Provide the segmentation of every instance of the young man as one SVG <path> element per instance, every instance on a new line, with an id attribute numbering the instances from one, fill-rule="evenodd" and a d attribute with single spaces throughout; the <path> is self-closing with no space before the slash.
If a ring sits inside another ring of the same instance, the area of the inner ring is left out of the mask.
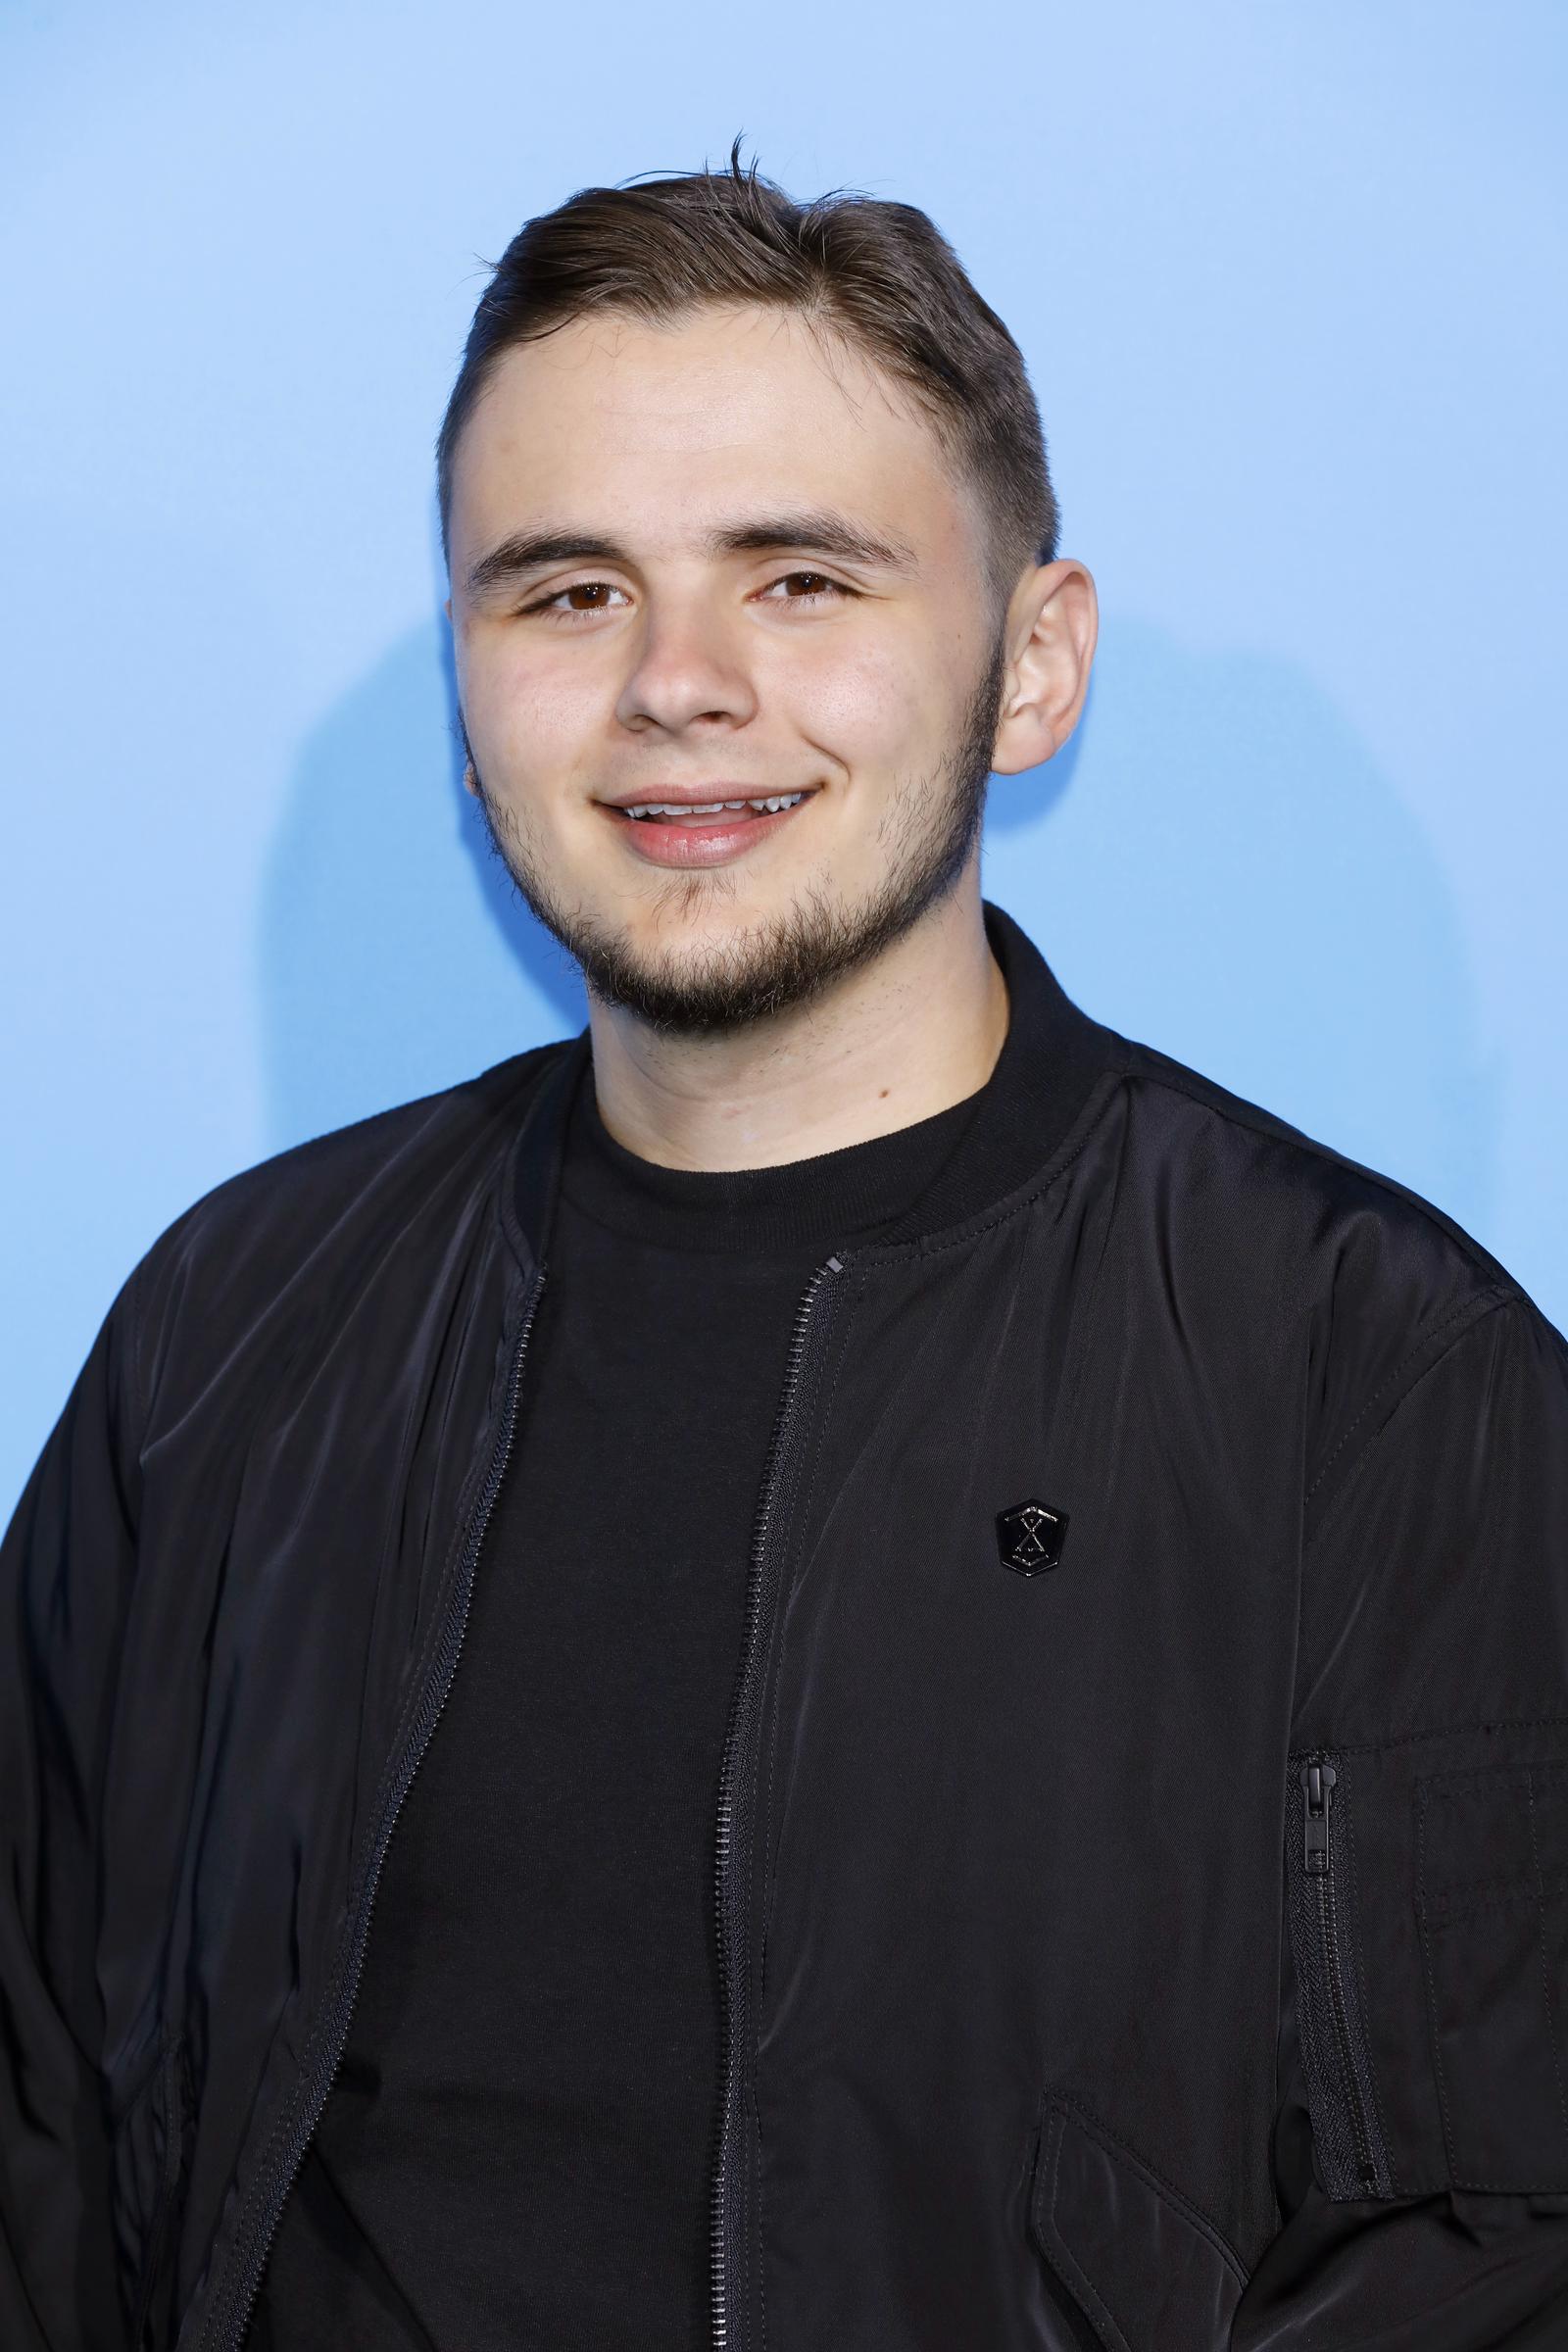
<path id="1" fill-rule="evenodd" d="M 1079 717 L 1096 639 L 1091 579 L 1057 552 L 1042 439 L 1019 353 L 921 213 L 850 198 L 804 208 L 731 169 L 583 195 L 524 228 L 481 300 L 439 452 L 467 776 L 521 891 L 587 975 L 588 1032 L 274 1159 L 203 1200 L 157 1244 L 113 1307 L 7 1539 L 0 1878 L 0 2338 L 11 2348 L 743 2347 L 790 2352 L 1562 2345 L 1568 2334 L 1568 1381 L 1562 1343 L 1504 1271 L 1435 1209 L 1077 1010 L 1025 935 L 979 893 L 985 780 L 1049 760 Z"/>

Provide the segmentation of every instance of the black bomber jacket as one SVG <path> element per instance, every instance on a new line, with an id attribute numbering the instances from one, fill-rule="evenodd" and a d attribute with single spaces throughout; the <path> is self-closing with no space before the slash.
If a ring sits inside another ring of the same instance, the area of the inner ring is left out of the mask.
<path id="1" fill-rule="evenodd" d="M 987 909 L 1029 1054 L 1027 1178 L 910 1238 L 828 1255 L 801 1302 L 764 1482 L 714 1837 L 725 2041 L 711 2205 L 715 2343 L 733 2352 L 1252 2352 L 1288 2346 L 1436 2352 L 1568 2345 L 1568 1363 L 1562 1340 L 1499 1265 L 1429 1204 L 1077 1010 L 1016 926 Z M 450 1688 L 528 1371 L 564 1107 L 585 1037 L 297 1148 L 217 1189 L 164 1234 L 116 1298 L 5 1539 L 0 1624 L 0 2344 L 5 2352 L 232 2352 L 345 2039 L 386 1846 Z"/>

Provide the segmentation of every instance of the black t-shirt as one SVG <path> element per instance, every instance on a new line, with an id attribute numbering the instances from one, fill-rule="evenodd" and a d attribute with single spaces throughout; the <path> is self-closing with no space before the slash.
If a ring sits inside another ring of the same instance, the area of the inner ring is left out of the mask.
<path id="1" fill-rule="evenodd" d="M 836 1244 L 898 1232 L 984 1141 L 1010 1060 L 1011 1037 L 987 1087 L 947 1111 L 871 1142 L 788 1166 L 722 1174 L 667 1170 L 634 1156 L 607 1134 L 586 1079 L 572 1112 L 516 1442 L 482 1552 L 457 1679 L 389 1845 L 343 2065 L 276 2234 L 248 2340 L 260 2352 L 649 2352 L 710 2343 L 709 2205 L 719 2097 L 720 2019 L 713 1903 L 719 1762 L 741 1658 L 753 1526 L 797 1305 L 811 1273 Z"/>

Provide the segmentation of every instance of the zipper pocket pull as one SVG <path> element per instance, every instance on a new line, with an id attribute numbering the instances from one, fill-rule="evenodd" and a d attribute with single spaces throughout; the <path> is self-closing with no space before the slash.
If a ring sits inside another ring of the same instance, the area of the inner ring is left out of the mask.
<path id="1" fill-rule="evenodd" d="M 1312 1761 L 1301 1768 L 1300 1783 L 1304 1796 L 1304 1867 L 1307 1875 L 1322 1876 L 1328 1873 L 1330 1865 L 1329 1830 L 1331 1793 L 1337 1782 L 1337 1773 L 1332 1765 Z"/>

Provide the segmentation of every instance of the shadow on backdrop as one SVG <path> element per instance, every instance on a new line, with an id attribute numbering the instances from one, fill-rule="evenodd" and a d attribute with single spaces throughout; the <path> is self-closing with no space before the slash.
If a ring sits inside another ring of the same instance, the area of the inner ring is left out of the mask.
<path id="1" fill-rule="evenodd" d="M 1031 927 L 1070 994 L 1096 1016 L 1179 1057 L 1340 1151 L 1415 1188 L 1474 1233 L 1490 1224 L 1502 1067 L 1480 1049 L 1475 994 L 1456 905 L 1436 852 L 1368 751 L 1301 667 L 1265 655 L 1195 653 L 1158 629 L 1125 621 L 1107 623 L 1084 725 L 1064 757 L 1032 775 L 995 779 L 989 807 L 986 887 Z"/>
<path id="2" fill-rule="evenodd" d="M 992 784 L 985 886 L 1036 938 L 1070 993 L 1094 1015 L 1164 1049 L 1346 1152 L 1414 1186 L 1474 1231 L 1488 1223 L 1498 1071 L 1483 1065 L 1462 934 L 1443 871 L 1417 824 L 1345 722 L 1300 669 L 1268 657 L 1196 654 L 1152 627 L 1110 623 L 1081 735 L 1048 768 Z M 460 778 L 447 629 L 440 619 L 403 639 L 306 741 L 267 873 L 260 948 L 270 1150 L 463 1078 L 523 1048 L 581 1027 L 586 1010 L 576 971 L 517 900 Z"/>
<path id="3" fill-rule="evenodd" d="M 477 806 L 462 786 L 447 627 L 440 619 L 404 637 L 306 740 L 270 855 L 262 895 L 260 975 L 270 1149 L 273 1150 L 462 1079 L 530 1046 L 581 1028 L 587 1011 L 575 967 L 525 908 L 489 846 Z"/>

